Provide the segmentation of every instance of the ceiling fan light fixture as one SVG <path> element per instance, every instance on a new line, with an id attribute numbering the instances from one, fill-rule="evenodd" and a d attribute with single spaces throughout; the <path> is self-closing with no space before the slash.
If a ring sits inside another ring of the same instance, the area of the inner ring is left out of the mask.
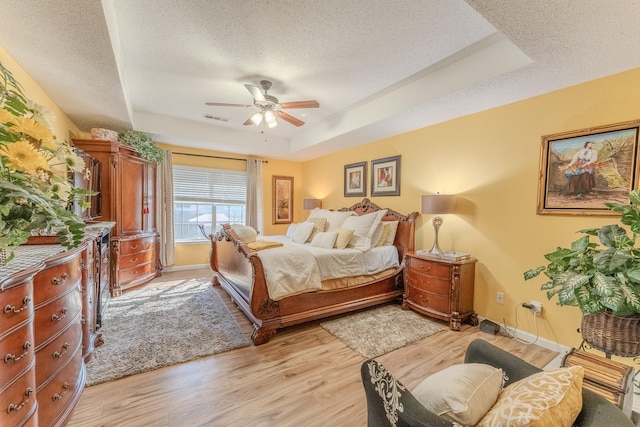
<path id="1" fill-rule="evenodd" d="M 256 126 L 260 125 L 263 119 L 263 115 L 262 112 L 258 112 L 254 114 L 250 119 Z"/>
<path id="2" fill-rule="evenodd" d="M 278 125 L 277 121 L 276 116 L 271 110 L 266 110 L 264 113 L 264 119 L 267 124 L 268 128 L 272 128 Z"/>
<path id="3" fill-rule="evenodd" d="M 278 122 L 274 119 L 275 120 L 271 122 L 267 122 L 268 129 L 269 128 L 273 128 L 277 126 L 278 124 Z"/>

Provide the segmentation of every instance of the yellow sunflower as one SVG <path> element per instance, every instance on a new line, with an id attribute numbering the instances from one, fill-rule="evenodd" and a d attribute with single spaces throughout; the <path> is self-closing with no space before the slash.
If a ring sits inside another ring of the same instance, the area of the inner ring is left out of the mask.
<path id="1" fill-rule="evenodd" d="M 15 170 L 27 172 L 35 172 L 39 169 L 50 170 L 49 165 L 42 153 L 35 149 L 32 144 L 25 140 L 14 142 L 1 146 L 0 150 L 7 159 L 7 167 Z"/>
<path id="2" fill-rule="evenodd" d="M 42 143 L 43 147 L 54 151 L 57 147 L 54 141 L 54 136 L 46 125 L 43 124 L 30 117 L 20 116 L 11 121 L 15 124 L 12 128 L 13 131 L 25 134 Z"/>
<path id="3" fill-rule="evenodd" d="M 0 123 L 4 123 L 13 122 L 16 117 L 16 116 L 12 114 L 6 110 L 0 108 Z"/>

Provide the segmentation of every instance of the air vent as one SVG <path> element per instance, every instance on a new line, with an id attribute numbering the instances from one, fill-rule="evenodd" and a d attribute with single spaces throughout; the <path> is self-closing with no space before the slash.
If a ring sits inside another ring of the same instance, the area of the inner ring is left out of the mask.
<path id="1" fill-rule="evenodd" d="M 203 114 L 203 117 L 210 120 L 214 120 L 218 121 L 227 122 L 230 120 L 229 118 L 217 116 L 209 114 Z"/>

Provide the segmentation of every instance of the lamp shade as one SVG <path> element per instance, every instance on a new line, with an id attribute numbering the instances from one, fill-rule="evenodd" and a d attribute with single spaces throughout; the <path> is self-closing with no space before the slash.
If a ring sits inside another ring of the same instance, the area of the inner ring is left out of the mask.
<path id="1" fill-rule="evenodd" d="M 303 208 L 306 210 L 311 210 L 315 208 L 320 208 L 322 207 L 322 203 L 321 199 L 304 199 L 303 202 Z"/>
<path id="2" fill-rule="evenodd" d="M 454 212 L 455 199 L 455 195 L 446 195 L 437 194 L 433 195 L 422 195 L 422 208 L 421 212 L 424 214 L 446 214 Z"/>

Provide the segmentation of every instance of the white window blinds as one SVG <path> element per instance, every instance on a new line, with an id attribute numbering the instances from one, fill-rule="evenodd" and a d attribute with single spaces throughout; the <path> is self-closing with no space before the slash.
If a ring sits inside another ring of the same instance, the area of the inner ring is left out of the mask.
<path id="1" fill-rule="evenodd" d="M 240 203 L 244 204 L 246 201 L 246 172 L 179 166 L 174 166 L 174 200 L 183 202 L 204 203 Z"/>

